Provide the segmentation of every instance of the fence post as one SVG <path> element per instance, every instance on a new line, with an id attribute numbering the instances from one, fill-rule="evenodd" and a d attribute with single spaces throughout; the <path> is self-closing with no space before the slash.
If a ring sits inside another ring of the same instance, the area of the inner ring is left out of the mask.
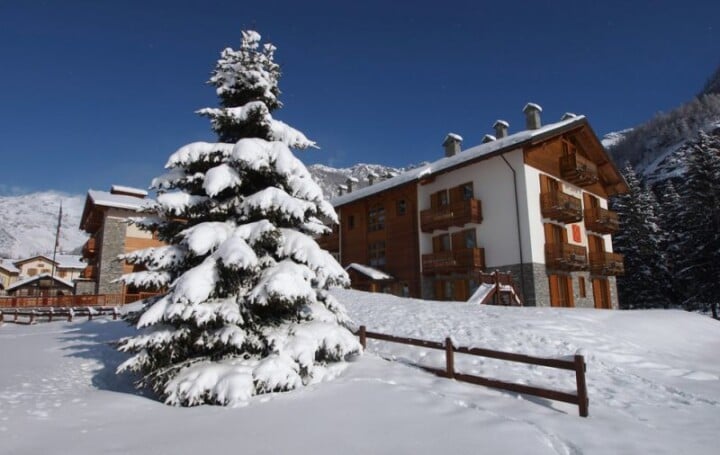
<path id="1" fill-rule="evenodd" d="M 454 378 L 455 374 L 454 367 L 454 348 L 450 337 L 446 337 L 445 341 L 446 361 L 446 369 L 448 378 Z"/>
<path id="2" fill-rule="evenodd" d="M 583 355 L 577 354 L 574 357 L 578 398 L 579 414 L 582 417 L 588 417 L 589 413 L 589 401 L 585 377 L 585 371 L 586 367 Z"/>
<path id="3" fill-rule="evenodd" d="M 359 328 L 359 332 L 358 330 L 360 344 L 362 345 L 364 351 L 366 348 L 367 343 L 366 332 L 366 326 L 362 325 Z"/>

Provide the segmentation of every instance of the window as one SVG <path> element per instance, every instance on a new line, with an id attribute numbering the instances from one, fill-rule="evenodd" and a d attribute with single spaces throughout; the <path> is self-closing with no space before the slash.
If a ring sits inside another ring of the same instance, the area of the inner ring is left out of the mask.
<path id="1" fill-rule="evenodd" d="M 385 219 L 385 208 L 381 206 L 377 206 L 370 209 L 368 216 L 368 230 L 372 232 L 384 229 Z"/>
<path id="2" fill-rule="evenodd" d="M 348 229 L 350 230 L 354 229 L 355 223 L 354 217 L 355 216 L 352 215 L 348 216 Z"/>
<path id="3" fill-rule="evenodd" d="M 449 196 L 447 191 L 442 191 L 438 193 L 438 198 L 439 204 L 441 207 L 448 206 L 450 201 L 449 200 Z"/>
<path id="4" fill-rule="evenodd" d="M 29 268 L 28 271 L 28 275 L 31 276 L 35 276 L 38 272 L 36 268 Z"/>
<path id="5" fill-rule="evenodd" d="M 408 297 L 410 296 L 410 292 L 408 283 L 403 283 L 401 292 L 403 297 Z"/>
<path id="6" fill-rule="evenodd" d="M 444 294 L 445 300 L 453 300 L 454 298 L 454 285 L 453 281 L 449 280 L 448 279 L 445 283 L 444 290 Z"/>
<path id="7" fill-rule="evenodd" d="M 407 205 L 406 200 L 402 199 L 397 201 L 397 215 L 405 215 L 407 210 Z"/>
<path id="8" fill-rule="evenodd" d="M 451 250 L 451 243 L 449 234 L 444 234 L 433 237 L 433 252 L 436 253 L 443 252 Z"/>
<path id="9" fill-rule="evenodd" d="M 472 182 L 469 182 L 462 185 L 461 186 L 461 192 L 462 200 L 468 200 L 473 199 L 474 195 L 473 184 Z"/>
<path id="10" fill-rule="evenodd" d="M 476 233 L 475 229 L 470 229 L 468 230 L 463 231 L 464 243 L 464 247 L 469 249 L 472 248 L 477 248 Z"/>
<path id="11" fill-rule="evenodd" d="M 385 241 L 378 241 L 370 244 L 368 248 L 369 258 L 369 266 L 383 269 L 386 264 L 385 249 Z"/>
<path id="12" fill-rule="evenodd" d="M 581 298 L 586 298 L 586 290 L 585 279 L 583 276 L 579 276 L 578 278 L 579 294 Z"/>

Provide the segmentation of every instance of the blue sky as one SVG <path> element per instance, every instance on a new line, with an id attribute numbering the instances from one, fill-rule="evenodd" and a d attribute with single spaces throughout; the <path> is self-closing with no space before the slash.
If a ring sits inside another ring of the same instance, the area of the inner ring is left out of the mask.
<path id="1" fill-rule="evenodd" d="M 498 117 L 509 121 L 511 132 L 525 127 L 521 110 L 528 100 L 542 105 L 544 122 L 556 121 L 566 110 L 587 115 L 598 135 L 639 124 L 659 111 L 668 110 L 693 97 L 720 62 L 720 1 L 606 1 L 602 2 L 564 1 L 364 1 L 360 2 L 242 1 L 66 1 L 0 0 L 0 195 L 52 189 L 76 194 L 120 184 L 144 187 L 161 172 L 168 155 L 187 142 L 213 139 L 207 120 L 193 114 L 196 109 L 217 104 L 213 88 L 204 84 L 222 48 L 239 44 L 240 29 L 253 28 L 278 47 L 276 57 L 283 67 L 282 98 L 285 107 L 274 116 L 296 127 L 320 144 L 322 150 L 297 153 L 304 162 L 343 166 L 364 162 L 401 166 L 441 157 L 443 137 L 450 131 L 463 135 L 466 146 L 476 145 Z"/>

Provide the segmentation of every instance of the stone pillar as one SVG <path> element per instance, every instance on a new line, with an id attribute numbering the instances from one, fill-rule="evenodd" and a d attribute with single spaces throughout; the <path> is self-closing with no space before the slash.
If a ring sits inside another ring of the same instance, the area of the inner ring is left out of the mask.
<path id="1" fill-rule="evenodd" d="M 102 242 L 99 261 L 97 294 L 121 294 L 125 286 L 120 282 L 113 283 L 113 281 L 119 279 L 123 273 L 123 265 L 124 261 L 120 261 L 116 258 L 124 252 L 126 231 L 127 225 L 126 220 L 120 218 L 106 217 L 102 229 Z"/>

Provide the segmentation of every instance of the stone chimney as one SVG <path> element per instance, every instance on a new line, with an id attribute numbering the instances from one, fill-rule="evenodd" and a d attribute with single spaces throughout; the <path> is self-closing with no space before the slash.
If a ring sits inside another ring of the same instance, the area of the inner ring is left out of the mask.
<path id="1" fill-rule="evenodd" d="M 344 185 L 341 184 L 337 186 L 338 194 L 338 196 L 342 196 L 345 191 L 346 191 L 347 187 Z"/>
<path id="2" fill-rule="evenodd" d="M 359 181 L 357 178 L 353 177 L 348 177 L 346 181 L 347 191 L 347 193 L 351 193 L 353 189 L 353 185 L 354 183 L 358 183 Z"/>
<path id="3" fill-rule="evenodd" d="M 377 178 L 378 176 L 378 175 L 371 171 L 367 173 L 368 182 L 369 186 L 372 186 Z"/>
<path id="4" fill-rule="evenodd" d="M 493 127 L 495 130 L 495 135 L 496 139 L 500 139 L 508 136 L 509 123 L 503 120 L 498 120 L 494 123 Z"/>
<path id="5" fill-rule="evenodd" d="M 485 134 L 482 140 L 483 145 L 485 143 L 491 142 L 496 140 L 496 137 L 492 135 L 488 134 Z"/>
<path id="6" fill-rule="evenodd" d="M 461 145 L 463 138 L 455 133 L 448 133 L 442 144 L 445 150 L 445 156 L 450 157 L 460 153 L 461 149 Z"/>
<path id="7" fill-rule="evenodd" d="M 541 126 L 541 122 L 540 113 L 542 112 L 542 108 L 538 104 L 532 103 L 527 103 L 523 109 L 526 117 L 526 129 L 531 130 L 539 129 Z"/>
<path id="8" fill-rule="evenodd" d="M 575 114 L 570 112 L 565 112 L 561 118 L 561 121 L 564 121 L 572 118 L 576 118 L 578 116 Z"/>

